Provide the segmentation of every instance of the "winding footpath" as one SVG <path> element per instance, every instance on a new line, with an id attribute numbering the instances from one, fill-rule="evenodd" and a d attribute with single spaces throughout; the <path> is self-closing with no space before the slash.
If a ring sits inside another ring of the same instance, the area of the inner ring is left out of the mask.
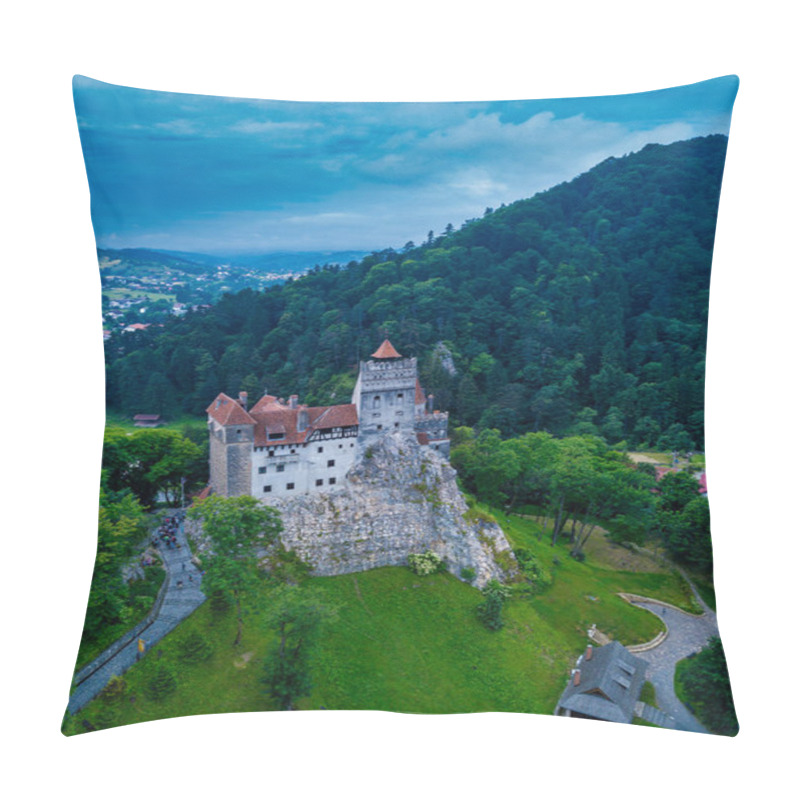
<path id="1" fill-rule="evenodd" d="M 146 652 L 140 657 L 145 659 L 154 645 L 170 632 L 206 600 L 201 588 L 201 573 L 191 561 L 192 556 L 182 522 L 176 535 L 180 548 L 168 549 L 162 544 L 159 549 L 166 573 L 166 588 L 158 612 L 152 622 L 139 631 L 128 632 L 108 648 L 89 665 L 78 672 L 75 677 L 76 686 L 69 699 L 67 710 L 71 714 L 76 713 L 100 693 L 112 676 L 124 674 L 138 659 L 138 639 L 145 640 Z"/>
<path id="2" fill-rule="evenodd" d="M 657 647 L 635 654 L 647 662 L 646 678 L 654 685 L 658 705 L 663 712 L 674 719 L 675 729 L 703 733 L 710 733 L 689 711 L 676 696 L 674 688 L 674 675 L 677 662 L 702 649 L 709 639 L 719 635 L 716 614 L 705 603 L 690 580 L 684 575 L 703 611 L 699 617 L 654 600 L 643 599 L 629 600 L 632 604 L 648 610 L 663 620 L 669 633 Z"/>

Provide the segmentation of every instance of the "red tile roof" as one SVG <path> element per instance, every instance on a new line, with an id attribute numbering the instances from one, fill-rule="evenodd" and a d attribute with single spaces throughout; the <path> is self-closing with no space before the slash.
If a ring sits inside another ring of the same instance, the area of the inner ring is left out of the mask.
<path id="1" fill-rule="evenodd" d="M 279 403 L 274 397 L 265 396 L 249 411 L 256 423 L 254 446 L 261 447 L 273 444 L 300 444 L 306 442 L 315 431 L 341 427 L 352 427 L 358 425 L 358 416 L 356 406 L 351 404 L 323 407 L 311 407 L 301 406 L 294 408 Z M 298 420 L 301 414 L 307 415 L 304 430 L 298 430 Z M 280 438 L 270 439 L 268 434 L 283 434 Z"/>
<path id="2" fill-rule="evenodd" d="M 420 445 L 429 445 L 430 441 L 428 434 L 424 432 L 417 432 L 416 434 L 417 440 Z"/>
<path id="3" fill-rule="evenodd" d="M 206 410 L 209 415 L 221 425 L 236 425 L 249 424 L 254 425 L 255 421 L 239 403 L 223 393 L 220 393 L 214 401 Z"/>
<path id="4" fill-rule="evenodd" d="M 356 405 L 350 404 L 322 407 L 312 407 L 300 406 L 293 408 L 281 402 L 274 396 L 264 395 L 248 412 L 236 401 L 221 392 L 206 412 L 221 425 L 254 424 L 254 445 L 260 447 L 275 444 L 298 444 L 306 442 L 315 431 L 335 428 L 352 427 L 359 425 Z M 301 414 L 306 415 L 304 430 L 298 430 L 298 420 Z M 275 439 L 270 439 L 270 434 L 276 435 Z"/>
<path id="5" fill-rule="evenodd" d="M 393 346 L 389 340 L 385 339 L 381 345 L 375 353 L 373 353 L 371 357 L 377 359 L 383 359 L 398 358 L 402 357 Z"/>

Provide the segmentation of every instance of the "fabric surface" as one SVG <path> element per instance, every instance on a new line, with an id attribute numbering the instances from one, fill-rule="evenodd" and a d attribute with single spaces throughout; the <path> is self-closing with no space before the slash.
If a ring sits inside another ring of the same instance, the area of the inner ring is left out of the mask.
<path id="1" fill-rule="evenodd" d="M 736 76 L 634 95 L 562 99 L 441 103 L 308 103 L 178 94 L 115 86 L 76 75 L 74 97 L 91 196 L 101 282 L 107 394 L 97 558 L 63 732 L 68 735 L 179 715 L 261 710 L 364 709 L 424 713 L 515 711 L 734 735 L 738 726 L 717 626 L 704 443 L 704 374 L 710 268 Z"/>

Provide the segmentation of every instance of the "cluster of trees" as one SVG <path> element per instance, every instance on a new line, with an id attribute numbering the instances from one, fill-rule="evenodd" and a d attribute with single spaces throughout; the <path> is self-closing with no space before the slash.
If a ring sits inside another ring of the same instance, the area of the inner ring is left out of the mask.
<path id="1" fill-rule="evenodd" d="M 203 436 L 203 444 L 198 444 L 177 431 L 161 429 L 144 429 L 131 433 L 119 428 L 106 428 L 104 436 L 102 471 L 102 485 L 111 492 L 130 491 L 144 507 L 152 507 L 160 494 L 172 507 L 180 504 L 182 487 L 184 493 L 206 484 L 208 479 L 208 446 L 207 437 Z"/>
<path id="2" fill-rule="evenodd" d="M 697 482 L 692 476 L 684 472 L 667 474 L 658 483 L 659 493 L 654 528 L 671 556 L 677 561 L 700 572 L 710 575 L 712 571 L 712 553 L 709 506 L 707 497 L 698 495 Z"/>
<path id="3" fill-rule="evenodd" d="M 466 489 L 484 502 L 509 507 L 532 505 L 544 511 L 543 533 L 554 545 L 562 537 L 569 538 L 572 556 L 581 558 L 584 546 L 598 525 L 603 524 L 615 541 L 642 544 L 648 536 L 658 539 L 675 560 L 704 574 L 711 575 L 712 557 L 708 499 L 699 494 L 698 480 L 688 472 L 668 472 L 657 483 L 652 465 L 634 465 L 623 452 L 613 449 L 598 437 L 586 435 L 560 438 L 541 432 L 504 439 L 493 429 L 479 431 L 463 427 L 454 431 L 451 459 Z"/>
<path id="4" fill-rule="evenodd" d="M 248 496 L 228 498 L 210 496 L 194 505 L 189 511 L 189 517 L 202 523 L 204 532 L 212 542 L 212 553 L 204 557 L 204 587 L 218 606 L 229 601 L 236 607 L 237 633 L 233 645 L 241 644 L 246 613 L 253 613 L 273 635 L 273 643 L 265 659 L 262 679 L 267 693 L 282 709 L 291 710 L 298 699 L 309 694 L 312 687 L 313 653 L 322 627 L 336 617 L 336 610 L 325 604 L 314 591 L 302 582 L 309 569 L 293 553 L 285 551 L 277 539 L 282 527 L 279 512 Z M 268 571 L 260 571 L 255 544 L 271 550 Z M 266 595 L 262 590 L 264 580 L 270 584 Z"/>
<path id="5" fill-rule="evenodd" d="M 634 467 L 625 454 L 612 449 L 599 437 L 585 435 L 558 439 L 543 431 L 503 440 L 497 430 L 491 429 L 478 432 L 468 427 L 455 430 L 451 460 L 467 490 L 489 503 L 510 506 L 529 504 L 545 511 L 543 536 L 549 536 L 554 545 L 563 535 L 569 537 L 572 555 L 580 558 L 586 543 L 599 523 L 603 523 L 617 540 L 641 542 L 652 524 L 655 502 L 653 491 L 656 485 L 652 472 Z"/>
<path id="6" fill-rule="evenodd" d="M 715 636 L 701 652 L 678 664 L 676 671 L 676 686 L 683 699 L 688 702 L 699 719 L 712 733 L 734 736 L 738 733 L 739 726 L 735 711 L 726 660 L 720 639 Z"/>
<path id="7" fill-rule="evenodd" d="M 81 654 L 94 649 L 97 644 L 105 641 L 107 631 L 132 622 L 133 609 L 128 604 L 129 590 L 122 578 L 122 567 L 133 555 L 147 533 L 146 516 L 144 510 L 136 498 L 128 492 L 110 492 L 101 487 L 100 498 L 98 534 L 98 545 L 81 643 Z"/>
<path id="8" fill-rule="evenodd" d="M 360 359 L 368 356 L 383 337 L 388 335 L 401 353 L 419 357 L 422 382 L 459 424 L 499 430 L 508 437 L 530 430 L 566 435 L 586 433 L 641 446 L 683 450 L 703 447 L 703 388 L 708 287 L 718 194 L 728 139 L 712 136 L 665 146 L 649 145 L 637 154 L 606 161 L 572 181 L 484 215 L 417 245 L 379 252 L 345 266 L 318 267 L 305 277 L 259 292 L 248 290 L 224 296 L 213 308 L 115 339 L 107 348 L 108 404 L 127 413 L 201 413 L 218 391 L 300 395 L 311 404 L 347 401 Z M 457 372 L 442 363 L 440 341 L 446 344 Z"/>

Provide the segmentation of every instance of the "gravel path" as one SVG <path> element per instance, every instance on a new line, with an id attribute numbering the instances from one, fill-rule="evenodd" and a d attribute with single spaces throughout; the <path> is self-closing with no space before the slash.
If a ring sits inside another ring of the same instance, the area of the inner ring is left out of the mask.
<path id="1" fill-rule="evenodd" d="M 159 613 L 153 622 L 128 643 L 129 634 L 121 637 L 92 663 L 103 663 L 98 669 L 82 680 L 70 696 L 67 709 L 70 714 L 74 714 L 93 699 L 102 690 L 113 675 L 121 675 L 137 661 L 138 651 L 137 641 L 140 637 L 146 642 L 145 658 L 152 647 L 206 600 L 201 588 L 201 574 L 191 561 L 191 552 L 181 523 L 176 538 L 181 545 L 180 549 L 167 549 L 163 543 L 159 549 L 166 571 L 167 588 Z"/>
<path id="2" fill-rule="evenodd" d="M 655 601 L 634 601 L 633 604 L 649 610 L 664 620 L 668 630 L 667 639 L 651 650 L 635 654 L 647 662 L 646 678 L 655 686 L 657 701 L 660 709 L 675 720 L 675 727 L 679 730 L 709 733 L 678 699 L 674 690 L 674 676 L 676 663 L 691 654 L 700 650 L 709 639 L 718 635 L 716 614 L 705 604 L 689 580 L 696 598 L 704 610 L 703 616 L 695 616 Z"/>

